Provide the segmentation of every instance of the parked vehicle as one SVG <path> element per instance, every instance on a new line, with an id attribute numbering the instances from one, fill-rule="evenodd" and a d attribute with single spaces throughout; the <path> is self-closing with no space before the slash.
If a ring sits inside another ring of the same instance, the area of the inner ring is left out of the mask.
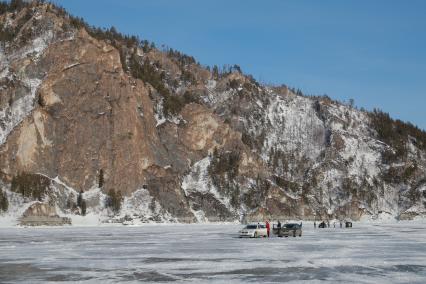
<path id="1" fill-rule="evenodd" d="M 326 228 L 327 226 L 325 222 L 323 220 L 319 225 L 318 227 L 321 228 Z"/>
<path id="2" fill-rule="evenodd" d="M 284 224 L 284 225 L 280 227 L 274 225 L 273 228 L 273 233 L 279 237 L 286 237 L 291 236 L 295 237 L 297 236 L 301 237 L 302 235 L 302 226 L 301 224 L 293 223 Z"/>
<path id="3" fill-rule="evenodd" d="M 266 237 L 268 236 L 266 226 L 263 224 L 249 224 L 239 232 L 239 236 L 240 238 L 247 237 L 251 238 Z"/>
<path id="4" fill-rule="evenodd" d="M 345 227 L 348 228 L 352 228 L 352 222 L 348 221 L 345 222 Z"/>

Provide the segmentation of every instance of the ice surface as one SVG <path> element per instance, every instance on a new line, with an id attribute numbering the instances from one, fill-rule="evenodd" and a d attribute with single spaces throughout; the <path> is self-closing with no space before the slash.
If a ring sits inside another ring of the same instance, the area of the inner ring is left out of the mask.
<path id="1" fill-rule="evenodd" d="M 304 223 L 302 238 L 238 239 L 236 233 L 242 226 L 238 225 L 148 225 L 137 227 L 116 226 L 112 227 L 6 228 L 0 229 L 0 283 L 30 282 L 35 283 L 45 283 L 63 281 L 70 281 L 83 283 L 134 282 L 166 282 L 170 281 L 200 283 L 210 282 L 217 283 L 270 283 L 274 282 L 313 283 L 323 282 L 348 283 L 426 283 L 426 222 L 401 222 L 397 223 L 376 224 L 354 223 L 354 229 L 331 228 L 314 230 L 311 223 Z"/>

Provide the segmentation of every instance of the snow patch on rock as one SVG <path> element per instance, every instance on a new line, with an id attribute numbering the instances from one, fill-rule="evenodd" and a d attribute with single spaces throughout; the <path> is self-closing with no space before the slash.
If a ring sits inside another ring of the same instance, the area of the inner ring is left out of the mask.
<path id="1" fill-rule="evenodd" d="M 34 108 L 34 103 L 37 91 L 42 81 L 40 78 L 31 78 L 26 75 L 25 72 L 20 72 L 18 78 L 28 91 L 24 96 L 14 101 L 11 105 L 6 107 L 0 111 L 0 145 L 4 143 L 9 135 L 15 127 L 19 124 L 31 113 Z M 28 55 L 33 55 L 33 60 L 37 61 L 49 44 L 53 39 L 53 32 L 50 30 L 43 34 L 43 35 L 32 40 L 31 44 L 28 45 L 12 54 L 8 55 L 9 61 L 26 57 Z M 6 59 L 6 55 L 2 49 L 0 55 L 0 61 L 3 67 L 0 74 L 0 79 L 9 76 L 9 64 Z"/>
<path id="2" fill-rule="evenodd" d="M 125 197 L 124 200 L 120 216 L 126 217 L 127 216 L 132 219 L 130 224 L 136 225 L 142 223 L 156 223 L 160 222 L 164 223 L 171 222 L 177 222 L 176 218 L 172 217 L 170 213 L 163 209 L 159 202 L 152 197 L 147 189 L 142 188 L 137 190 L 129 197 Z"/>
<path id="3" fill-rule="evenodd" d="M 207 156 L 201 160 L 195 163 L 191 168 L 190 173 L 186 175 L 183 179 L 181 186 L 184 192 L 187 197 L 194 193 L 198 193 L 205 194 L 209 193 L 216 199 L 224 205 L 228 210 L 233 211 L 230 201 L 228 197 L 222 195 L 213 184 L 210 177 L 208 173 L 208 168 L 211 162 L 211 158 Z M 209 222 L 205 216 L 205 212 L 201 210 L 194 210 L 192 202 L 190 200 L 190 207 L 192 212 L 195 216 L 198 222 Z"/>
<path id="4" fill-rule="evenodd" d="M 164 113 L 163 108 L 163 98 L 161 98 L 157 103 L 154 107 L 154 115 L 156 122 L 156 127 L 157 127 L 165 123 L 167 120 Z"/>
<path id="5" fill-rule="evenodd" d="M 24 49 L 20 55 L 22 57 L 24 57 L 30 54 L 34 56 L 35 59 L 39 59 L 40 57 L 53 39 L 54 35 L 52 30 L 49 30 L 45 32 L 45 33 L 38 37 L 34 39 L 33 40 L 31 44 L 25 48 Z"/>
<path id="6" fill-rule="evenodd" d="M 31 113 L 34 108 L 34 102 L 38 88 L 41 84 L 41 80 L 37 79 L 29 79 L 25 78 L 23 81 L 24 85 L 28 88 L 29 92 L 24 96 L 13 102 L 11 106 L 4 109 L 5 110 L 0 110 L 0 122 L 2 122 L 0 130 L 0 145 L 4 143 L 9 135 L 15 127 L 19 124 Z"/>
<path id="7" fill-rule="evenodd" d="M 262 153 L 262 159 L 268 160 L 269 150 L 273 148 L 287 152 L 295 152 L 310 158 L 314 160 L 318 157 L 324 145 L 325 131 L 323 122 L 316 116 L 310 99 L 298 96 L 290 96 L 284 97 L 272 93 L 270 103 L 264 112 L 268 122 L 267 132 Z"/>

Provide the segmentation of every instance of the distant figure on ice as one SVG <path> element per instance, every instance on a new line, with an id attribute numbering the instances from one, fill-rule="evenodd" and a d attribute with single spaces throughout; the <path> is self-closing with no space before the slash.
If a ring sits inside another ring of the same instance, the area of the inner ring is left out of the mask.
<path id="1" fill-rule="evenodd" d="M 279 220 L 278 221 L 277 228 L 280 229 L 281 229 L 281 224 Z"/>
<path id="2" fill-rule="evenodd" d="M 331 222 L 327 221 L 327 227 L 330 228 L 330 223 Z"/>
<path id="3" fill-rule="evenodd" d="M 264 223 L 266 223 L 267 235 L 269 239 L 270 236 L 270 225 L 268 220 Z"/>
<path id="4" fill-rule="evenodd" d="M 342 221 L 340 221 L 340 228 L 342 228 Z"/>
<path id="5" fill-rule="evenodd" d="M 336 226 L 335 221 L 333 224 L 333 225 L 335 229 L 335 224 Z"/>
<path id="6" fill-rule="evenodd" d="M 316 222 L 314 220 L 314 229 L 316 229 Z"/>

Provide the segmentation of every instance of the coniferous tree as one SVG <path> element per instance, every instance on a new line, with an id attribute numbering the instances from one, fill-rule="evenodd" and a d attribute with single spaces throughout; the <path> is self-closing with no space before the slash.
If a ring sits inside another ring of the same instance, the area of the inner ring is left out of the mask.
<path id="1" fill-rule="evenodd" d="M 29 198 L 33 200 L 37 200 L 41 201 L 47 193 L 48 190 L 51 183 L 50 179 L 42 175 L 30 173 L 23 172 L 18 174 L 12 178 L 11 187 L 11 191 L 19 193 L 23 196 Z"/>
<path id="2" fill-rule="evenodd" d="M 75 198 L 74 194 L 71 194 L 68 198 L 66 206 L 67 206 L 67 208 L 71 210 L 76 206 L 75 202 Z"/>
<path id="3" fill-rule="evenodd" d="M 104 184 L 104 174 L 103 169 L 100 169 L 99 174 L 99 188 L 102 188 Z"/>
<path id="4" fill-rule="evenodd" d="M 10 11 L 20 10 L 27 4 L 22 0 L 11 0 L 9 5 Z"/>
<path id="5" fill-rule="evenodd" d="M 108 192 L 107 208 L 108 207 L 109 207 L 116 213 L 118 213 L 120 211 L 121 207 L 121 203 L 123 198 L 120 190 L 116 191 L 114 189 L 110 189 Z"/>
<path id="6" fill-rule="evenodd" d="M 0 211 L 2 211 L 6 212 L 8 209 L 9 204 L 8 201 L 7 194 L 1 190 L 0 191 Z"/>
<path id="7" fill-rule="evenodd" d="M 84 200 L 82 200 L 81 205 L 81 213 L 84 217 L 86 214 L 86 201 Z"/>
<path id="8" fill-rule="evenodd" d="M 4 193 L 3 198 L 3 210 L 6 212 L 8 210 L 9 204 L 8 200 L 7 195 L 8 194 Z"/>
<path id="9" fill-rule="evenodd" d="M 83 191 L 81 190 L 77 198 L 77 206 L 81 208 L 83 200 Z"/>
<path id="10" fill-rule="evenodd" d="M 120 211 L 121 207 L 121 205 L 123 198 L 122 194 L 120 190 L 119 189 L 116 193 L 116 202 L 114 208 L 115 211 L 118 212 Z"/>
<path id="11" fill-rule="evenodd" d="M 212 71 L 213 77 L 214 79 L 218 79 L 219 77 L 219 70 L 217 65 L 214 65 Z"/>

